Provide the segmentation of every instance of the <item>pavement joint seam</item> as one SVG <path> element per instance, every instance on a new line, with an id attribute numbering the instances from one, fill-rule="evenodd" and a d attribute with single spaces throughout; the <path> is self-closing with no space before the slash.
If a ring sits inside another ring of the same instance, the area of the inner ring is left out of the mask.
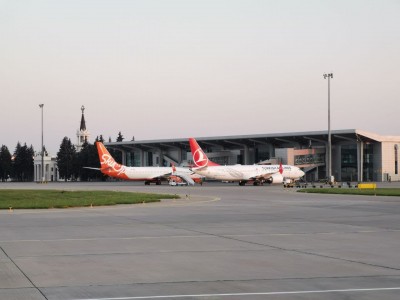
<path id="1" fill-rule="evenodd" d="M 33 286 L 29 288 L 33 288 L 32 287 L 35 289 L 44 297 L 44 299 L 48 300 L 48 299 L 45 295 L 41 290 L 40 288 L 35 285 L 35 284 L 28 276 L 15 262 L 6 252 L 0 245 L 1 252 L 2 251 L 4 254 L 10 261 L 32 285 Z"/>
<path id="2" fill-rule="evenodd" d="M 305 280 L 335 279 L 339 279 L 370 278 L 387 278 L 385 279 L 398 278 L 400 275 L 362 275 L 360 276 L 329 276 L 307 277 L 292 277 L 270 278 L 262 278 L 240 279 L 228 279 L 206 280 L 198 280 L 176 281 L 165 281 L 143 282 L 134 282 L 119 284 L 99 284 L 77 285 L 65 285 L 53 286 L 49 287 L 43 286 L 40 288 L 45 289 L 49 289 L 65 287 L 97 287 L 120 286 L 145 285 L 172 284 L 177 284 L 186 283 L 184 284 L 193 283 L 200 283 L 235 282 L 241 282 L 268 281 Z M 3 288 L 5 289 L 12 290 L 14 289 L 17 290 L 21 288 Z M 24 289 L 29 289 L 28 287 Z"/>
<path id="3" fill-rule="evenodd" d="M 140 218 L 135 218 L 125 217 L 128 219 L 133 220 L 147 224 L 163 226 L 175 229 L 184 230 L 188 232 L 192 232 L 204 235 L 209 236 L 231 240 L 244 243 L 261 246 L 268 247 L 272 249 L 284 251 L 291 252 L 299 254 L 314 256 L 323 258 L 327 258 L 335 260 L 353 263 L 374 267 L 376 267 L 391 270 L 400 271 L 400 268 L 390 267 L 391 266 L 386 266 L 359 261 L 348 259 L 332 256 L 317 253 L 286 248 L 267 244 L 248 241 L 237 238 L 205 232 L 192 229 L 183 228 L 166 224 L 160 224 L 160 223 L 141 220 Z"/>
<path id="4" fill-rule="evenodd" d="M 194 230 L 188 230 L 188 229 L 171 226 L 172 227 L 177 229 L 186 230 L 206 235 L 232 240 L 249 244 L 261 246 L 269 247 L 273 249 L 296 253 L 325 258 L 348 262 L 360 264 L 369 266 L 398 271 L 400 271 L 400 268 L 379 265 L 348 259 L 332 256 L 317 253 L 286 248 L 266 244 L 242 240 L 242 239 L 235 238 L 228 236 L 220 235 Z"/>

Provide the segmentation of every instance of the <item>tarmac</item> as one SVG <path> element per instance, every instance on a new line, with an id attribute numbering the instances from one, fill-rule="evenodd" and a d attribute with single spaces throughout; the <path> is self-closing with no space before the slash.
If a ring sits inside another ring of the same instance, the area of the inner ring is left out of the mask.
<path id="1" fill-rule="evenodd" d="M 142 183 L 120 182 L 99 183 L 0 183 L 0 190 L 8 188 L 26 189 L 101 190 L 133 191 L 180 194 L 181 200 L 164 200 L 159 203 L 103 207 L 36 210 L 0 210 L 0 300 L 43 300 L 192 299 L 270 299 L 274 300 L 303 299 L 400 299 L 400 197 L 325 195 L 297 193 L 295 189 L 285 189 L 281 186 L 239 186 L 235 184 L 209 183 L 192 187 L 146 186 Z"/>

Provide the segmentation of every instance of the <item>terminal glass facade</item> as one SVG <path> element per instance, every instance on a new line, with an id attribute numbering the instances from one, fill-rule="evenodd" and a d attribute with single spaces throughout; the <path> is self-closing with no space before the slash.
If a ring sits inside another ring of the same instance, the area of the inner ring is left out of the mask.
<path id="1" fill-rule="evenodd" d="M 374 156 L 373 149 L 373 144 L 364 144 L 363 149 L 363 181 L 373 181 L 377 179 L 375 177 L 374 179 L 373 158 L 373 154 Z"/>
<path id="2" fill-rule="evenodd" d="M 357 181 L 358 177 L 357 174 L 357 146 L 358 145 L 355 144 L 351 145 L 342 145 L 341 150 L 341 180 L 344 181 Z"/>
<path id="3" fill-rule="evenodd" d="M 270 158 L 270 153 L 266 150 L 258 148 L 255 148 L 255 162 L 263 161 L 271 159 Z"/>
<path id="4" fill-rule="evenodd" d="M 358 160 L 357 150 L 358 152 L 357 144 L 350 145 L 342 145 L 341 150 L 341 181 L 358 181 L 358 168 L 357 164 Z M 363 144 L 362 165 L 362 181 L 372 181 L 377 179 L 374 176 L 374 167 L 373 163 L 374 159 L 373 144 L 366 143 L 368 144 Z"/>
<path id="5" fill-rule="evenodd" d="M 141 164 L 140 153 L 135 151 L 128 151 L 130 152 L 126 152 L 126 165 L 130 167 L 137 166 L 141 166 Z"/>
<path id="6" fill-rule="evenodd" d="M 221 165 L 225 165 L 229 164 L 229 158 L 226 156 L 222 156 L 220 157 L 213 157 L 211 160 L 216 163 Z"/>

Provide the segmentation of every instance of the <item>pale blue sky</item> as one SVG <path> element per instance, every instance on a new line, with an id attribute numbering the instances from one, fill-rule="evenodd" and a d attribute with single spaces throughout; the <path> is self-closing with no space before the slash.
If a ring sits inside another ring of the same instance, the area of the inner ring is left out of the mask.
<path id="1" fill-rule="evenodd" d="M 80 105 L 85 105 L 87 126 L 93 138 L 101 134 L 114 140 L 120 130 L 128 141 L 133 135 L 137 140 L 226 135 L 327 130 L 327 82 L 322 75 L 328 72 L 335 73 L 331 85 L 331 109 L 332 129 L 361 129 L 385 135 L 400 135 L 399 97 L 400 93 L 400 1 L 340 1 L 182 0 L 178 1 L 64 0 L 0 0 L 0 145 L 5 143 L 13 152 L 17 141 L 26 142 L 40 150 L 40 103 L 44 103 L 45 146 L 55 155 L 64 136 L 69 136 L 74 143 L 80 120 Z"/>

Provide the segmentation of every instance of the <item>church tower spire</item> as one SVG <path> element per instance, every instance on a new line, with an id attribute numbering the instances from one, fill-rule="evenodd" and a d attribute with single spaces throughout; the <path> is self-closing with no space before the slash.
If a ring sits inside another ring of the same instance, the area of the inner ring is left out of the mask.
<path id="1" fill-rule="evenodd" d="M 85 109 L 86 108 L 82 105 L 81 109 L 82 113 L 81 117 L 80 128 L 81 129 L 77 130 L 77 141 L 76 148 L 77 152 L 81 151 L 82 147 L 85 142 L 89 142 L 90 134 L 86 127 L 86 123 L 84 113 Z"/>
<path id="2" fill-rule="evenodd" d="M 81 109 L 82 113 L 80 127 L 80 131 L 85 131 L 86 129 L 86 124 L 84 114 L 85 107 L 82 105 Z"/>

